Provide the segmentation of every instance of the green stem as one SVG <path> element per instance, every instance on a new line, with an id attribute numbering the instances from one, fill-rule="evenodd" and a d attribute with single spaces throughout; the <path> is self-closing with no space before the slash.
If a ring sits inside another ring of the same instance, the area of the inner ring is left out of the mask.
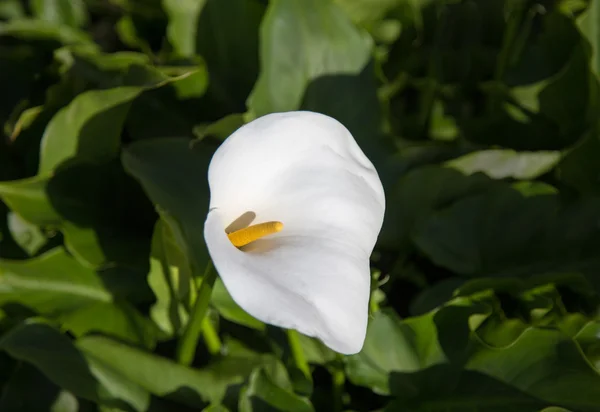
<path id="1" fill-rule="evenodd" d="M 221 341 L 215 328 L 210 321 L 208 317 L 204 317 L 202 325 L 202 334 L 206 345 L 208 350 L 211 355 L 217 355 L 220 353 L 222 345 Z"/>
<path id="2" fill-rule="evenodd" d="M 343 409 L 343 401 L 345 380 L 345 376 L 342 363 L 340 367 L 336 367 L 331 371 L 332 375 L 332 379 L 334 399 L 334 412 L 341 412 Z"/>
<path id="3" fill-rule="evenodd" d="M 194 357 L 197 344 L 203 329 L 203 320 L 207 312 L 215 280 L 217 275 L 210 260 L 204 274 L 190 319 L 178 344 L 177 352 L 176 356 L 179 363 L 185 365 L 191 365 Z"/>
<path id="4" fill-rule="evenodd" d="M 298 332 L 289 328 L 287 331 L 288 342 L 294 362 L 296 366 L 306 377 L 310 379 L 311 375 L 310 370 L 300 343 Z"/>

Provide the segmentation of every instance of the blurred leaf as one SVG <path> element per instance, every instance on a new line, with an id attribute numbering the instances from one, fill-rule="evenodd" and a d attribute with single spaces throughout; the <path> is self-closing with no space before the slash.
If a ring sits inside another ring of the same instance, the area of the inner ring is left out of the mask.
<path id="1" fill-rule="evenodd" d="M 78 341 L 77 345 L 92 363 L 101 365 L 109 370 L 125 379 L 158 396 L 172 398 L 191 406 L 201 406 L 202 400 L 218 403 L 224 395 L 227 386 L 237 383 L 241 383 L 253 367 L 265 362 L 261 358 L 251 359 L 238 359 L 231 357 L 216 362 L 201 370 L 195 370 L 178 364 L 166 358 L 162 358 L 157 356 L 103 337 L 86 337 Z M 135 362 L 130 361 L 135 358 Z"/>
<path id="2" fill-rule="evenodd" d="M 591 132 L 574 147 L 568 151 L 559 164 L 557 172 L 560 180 L 581 192 L 585 194 L 600 194 L 600 185 L 596 177 L 600 174 L 600 166 L 596 161 L 597 157 L 600 153 L 600 140 L 595 132 Z"/>
<path id="3" fill-rule="evenodd" d="M 53 23 L 57 25 L 63 25 L 75 27 L 83 26 L 86 22 L 87 18 L 87 12 L 85 4 L 83 0 L 72 0 L 68 1 L 60 0 L 33 0 L 29 3 L 35 17 L 41 20 Z"/>
<path id="4" fill-rule="evenodd" d="M 95 334 L 98 333 L 108 335 L 122 340 L 126 342 L 153 349 L 159 334 L 154 324 L 144 317 L 133 307 L 127 303 L 95 303 L 66 314 L 60 317 L 62 325 L 77 337 L 81 337 L 91 333 Z"/>
<path id="5" fill-rule="evenodd" d="M 317 364 L 325 364 L 334 361 L 336 358 L 336 353 L 330 349 L 317 339 L 309 337 L 305 335 L 299 335 L 300 339 L 300 343 L 305 356 L 308 363 Z"/>
<path id="6" fill-rule="evenodd" d="M 23 304 L 41 313 L 52 315 L 59 315 L 93 303 L 111 303 L 111 295 L 95 272 L 80 265 L 63 250 L 55 249 L 39 257 L 22 262 L 18 261 L 0 261 L 0 303 L 5 304 L 10 302 Z"/>
<path id="7" fill-rule="evenodd" d="M 0 400 L 0 410 L 15 412 L 27 412 L 35 410 L 42 410 L 52 412 L 78 412 L 80 407 L 78 400 L 70 392 L 63 390 L 52 383 L 43 375 L 37 370 L 28 364 L 20 364 L 12 375 L 10 380 L 4 388 Z M 30 390 L 35 390 L 36 396 L 31 396 Z"/>
<path id="8" fill-rule="evenodd" d="M 296 412 L 315 411 L 308 399 L 299 396 L 276 385 L 269 377 L 261 367 L 253 372 L 250 378 L 248 386 L 243 392 L 240 402 L 239 408 L 240 412 L 251 412 L 281 410 L 292 411 Z"/>
<path id="9" fill-rule="evenodd" d="M 580 18 L 578 22 L 578 26 L 591 45 L 592 51 L 592 57 L 591 66 L 593 71 L 596 75 L 600 75 L 600 4 L 595 0 L 590 0 L 587 10 Z"/>
<path id="10" fill-rule="evenodd" d="M 55 225 L 60 221 L 60 217 L 52 206 L 46 194 L 46 189 L 48 182 L 48 177 L 34 177 L 32 178 L 9 182 L 0 182 L 0 196 L 5 203 L 16 213 L 24 219 L 30 222 L 41 226 L 46 225 Z"/>
<path id="11" fill-rule="evenodd" d="M 195 270 L 204 270 L 208 257 L 203 236 L 203 225 L 208 209 L 209 192 L 206 176 L 208 165 L 214 149 L 207 145 L 194 144 L 193 140 L 179 139 L 156 139 L 134 143 L 125 150 L 122 156 L 122 161 L 126 170 L 139 181 L 152 201 L 159 209 L 159 213 L 175 220 L 179 226 L 176 230 L 181 232 L 185 241 L 186 248 L 184 252 L 190 259 Z"/>
<path id="12" fill-rule="evenodd" d="M 512 150 L 492 149 L 471 153 L 454 160 L 447 162 L 446 165 L 456 169 L 467 175 L 478 172 L 482 172 L 495 179 L 513 178 L 518 179 L 533 179 L 542 175 L 552 169 L 559 161 L 561 157 L 560 152 L 554 151 L 526 152 L 517 152 Z"/>
<path id="13" fill-rule="evenodd" d="M 300 106 L 307 85 L 318 77 L 326 75 L 355 75 L 361 72 L 369 61 L 372 42 L 368 36 L 356 29 L 341 10 L 329 0 L 281 0 L 270 4 L 261 28 L 261 73 L 247 104 L 255 116 L 260 116 L 268 113 L 295 110 Z"/>
<path id="14" fill-rule="evenodd" d="M 24 220 L 14 213 L 10 212 L 7 216 L 7 220 L 8 226 L 13 238 L 21 248 L 27 252 L 30 256 L 35 255 L 38 250 L 46 244 L 47 238 L 38 226 L 32 224 Z"/>
<path id="15" fill-rule="evenodd" d="M 25 17 L 25 12 L 22 3 L 18 0 L 6 0 L 0 4 L 0 18 L 8 20 L 12 19 L 21 18 Z"/>
<path id="16" fill-rule="evenodd" d="M 205 5 L 206 0 L 163 0 L 162 3 L 166 13 L 169 17 L 169 22 L 167 30 L 167 36 L 174 49 L 179 56 L 186 57 L 192 57 L 196 51 L 196 35 L 200 13 Z"/>
<path id="17" fill-rule="evenodd" d="M 89 36 L 83 32 L 64 25 L 56 25 L 51 23 L 38 20 L 22 19 L 16 19 L 6 23 L 0 22 L 0 36 L 9 36 L 23 39 L 40 40 L 53 40 L 65 45 L 84 45 L 93 49 L 97 48 L 91 40 Z"/>

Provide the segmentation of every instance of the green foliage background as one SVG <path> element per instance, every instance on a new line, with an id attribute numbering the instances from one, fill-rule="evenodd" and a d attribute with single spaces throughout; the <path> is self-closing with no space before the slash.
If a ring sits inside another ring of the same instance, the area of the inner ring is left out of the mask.
<path id="1" fill-rule="evenodd" d="M 1 0 L 0 5 L 0 343 L 0 411 L 319 411 L 385 411 L 458 412 L 600 411 L 600 115 L 600 0 Z M 269 112 L 306 109 L 329 114 L 345 124 L 377 167 L 388 195 L 385 222 L 372 262 L 374 280 L 369 330 L 362 353 L 341 358 L 313 339 L 302 337 L 301 343 L 312 370 L 308 376 L 296 367 L 283 332 L 253 319 L 235 304 L 218 281 L 192 366 L 177 364 L 175 355 L 208 260 L 202 233 L 208 198 L 206 171 L 211 155 L 223 139 L 243 123 Z"/>

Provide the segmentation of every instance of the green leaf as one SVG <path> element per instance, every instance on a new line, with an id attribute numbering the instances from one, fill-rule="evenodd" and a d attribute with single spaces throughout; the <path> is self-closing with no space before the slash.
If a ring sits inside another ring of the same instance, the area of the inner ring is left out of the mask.
<path id="1" fill-rule="evenodd" d="M 246 101 L 259 75 L 259 28 L 265 9 L 264 2 L 256 0 L 230 0 L 226 3 L 219 0 L 205 0 L 205 4 L 197 21 L 196 40 L 196 53 L 202 56 L 206 62 L 210 76 L 209 94 L 211 99 L 219 105 L 225 113 L 219 113 L 219 118 L 232 112 L 237 113 L 245 112 L 246 106 Z"/>
<path id="2" fill-rule="evenodd" d="M 167 30 L 167 36 L 175 51 L 179 56 L 186 57 L 192 57 L 196 51 L 196 34 L 198 27 L 198 21 L 200 13 L 205 5 L 206 0 L 199 1 L 197 0 L 163 0 L 162 3 L 166 13 L 169 17 L 169 22 Z"/>
<path id="3" fill-rule="evenodd" d="M 0 196 L 5 203 L 17 214 L 27 221 L 40 226 L 51 225 L 55 225 L 59 223 L 60 217 L 54 209 L 50 201 L 47 196 L 46 191 L 49 178 L 47 177 L 36 177 L 8 182 L 0 182 Z"/>
<path id="4" fill-rule="evenodd" d="M 96 45 L 92 41 L 88 35 L 80 31 L 64 25 L 56 25 L 51 23 L 38 20 L 22 19 L 16 19 L 6 23 L 0 22 L 0 36 L 7 36 L 30 40 L 50 40 L 58 42 L 65 45 L 83 45 L 92 49 L 96 49 Z"/>
<path id="5" fill-rule="evenodd" d="M 43 375 L 37 370 L 28 364 L 20 364 L 12 375 L 8 383 L 4 386 L 0 400 L 0 410 L 16 412 L 26 412 L 34 410 L 42 410 L 52 412 L 78 412 L 80 404 L 73 394 L 58 387 L 52 383 Z M 36 396 L 31 396 L 31 390 L 35 391 Z"/>
<path id="6" fill-rule="evenodd" d="M 124 379 L 136 384 L 155 395 L 163 397 L 169 397 L 191 406 L 200 406 L 202 400 L 219 403 L 224 396 L 227 386 L 242 382 L 254 367 L 265 362 L 262 358 L 239 359 L 232 356 L 216 362 L 201 370 L 195 370 L 178 364 L 169 359 L 160 357 L 103 337 L 86 337 L 77 342 L 78 348 L 95 364 L 101 365 Z"/>
<path id="7" fill-rule="evenodd" d="M 466 365 L 468 369 L 482 372 L 552 404 L 565 406 L 580 411 L 594 411 L 600 402 L 600 395 L 595 389 L 600 382 L 600 374 L 594 370 L 581 353 L 579 346 L 561 332 L 556 330 L 530 329 L 506 349 L 499 351 L 478 345 L 474 350 L 474 355 Z"/>
<path id="8" fill-rule="evenodd" d="M 383 310 L 376 313 L 368 326 L 367 335 L 363 349 L 359 354 L 347 357 L 347 376 L 354 384 L 368 386 L 380 394 L 389 394 L 389 374 L 394 371 L 399 372 L 414 372 L 445 361 L 445 356 L 438 343 L 436 329 L 432 320 L 433 314 L 408 319 L 403 322 L 391 311 Z"/>
<path id="9" fill-rule="evenodd" d="M 172 336 L 178 333 L 187 322 L 194 286 L 191 271 L 191 264 L 182 250 L 172 228 L 166 220 L 160 219 L 156 224 L 153 237 L 150 271 L 148 275 L 148 283 L 156 297 L 156 302 L 150 310 L 151 318 L 162 330 Z"/>
<path id="10" fill-rule="evenodd" d="M 80 95 L 68 106 L 60 111 L 49 124 L 42 138 L 41 146 L 39 174 L 43 175 L 50 172 L 66 160 L 76 156 L 83 160 L 100 161 L 108 159 L 117 155 L 120 143 L 120 133 L 131 101 L 143 91 L 141 87 L 122 87 L 113 89 L 88 91 Z"/>
<path id="11" fill-rule="evenodd" d="M 591 66 L 593 71 L 596 75 L 600 75 L 600 5 L 596 0 L 591 0 L 585 13 L 580 18 L 578 22 L 578 26 L 589 42 L 592 49 L 592 57 Z"/>
<path id="12" fill-rule="evenodd" d="M 257 83 L 248 101 L 248 105 L 254 115 L 259 116 L 269 113 L 299 109 L 306 88 L 311 81 L 321 76 L 330 75 L 356 75 L 364 69 L 370 57 L 372 42 L 368 36 L 357 29 L 340 9 L 329 0 L 279 0 L 270 4 L 261 27 L 261 72 Z"/>
<path id="13" fill-rule="evenodd" d="M 593 224 L 598 218 L 598 199 L 593 198 L 561 205 L 557 194 L 546 194 L 527 196 L 507 186 L 499 186 L 494 190 L 467 197 L 430 216 L 418 226 L 413 238 L 420 249 L 439 265 L 449 268 L 455 272 L 468 276 L 492 275 L 497 276 L 528 276 L 544 273 L 568 273 L 573 271 L 585 274 L 595 287 L 599 286 L 595 274 L 599 262 L 593 250 L 600 240 L 600 230 Z"/>
<path id="14" fill-rule="evenodd" d="M 475 152 L 447 162 L 446 165 L 456 169 L 467 175 L 473 174 L 477 172 L 483 172 L 492 178 L 497 179 L 511 178 L 520 179 L 533 179 L 550 171 L 561 160 L 561 153 L 556 151 L 522 152 L 518 152 L 511 150 L 494 149 Z"/>
<path id="15" fill-rule="evenodd" d="M 307 412 L 314 411 L 310 401 L 278 386 L 271 380 L 263 368 L 259 368 L 252 373 L 248 386 L 244 391 L 240 401 L 239 408 L 240 412 L 251 412 L 279 410 L 283 410 L 297 412 Z"/>
<path id="16" fill-rule="evenodd" d="M 57 385 L 81 397 L 108 405 L 138 412 L 146 411 L 150 401 L 150 394 L 135 383 L 125 380 L 117 374 L 91 361 L 73 343 L 69 338 L 44 323 L 27 323 L 14 328 L 0 339 L 0 349 L 9 353 L 12 357 L 31 364 L 41 371 L 46 377 Z"/>
<path id="17" fill-rule="evenodd" d="M 87 18 L 87 12 L 85 4 L 83 0 L 72 0 L 68 2 L 57 0 L 34 0 L 30 2 L 30 6 L 35 17 L 41 20 L 56 24 L 57 25 L 63 25 L 75 27 L 83 26 L 86 22 Z"/>
<path id="18" fill-rule="evenodd" d="M 46 324 L 40 323 L 27 323 L 14 328 L 0 339 L 0 349 L 5 351 L 15 358 L 32 364 L 57 385 L 87 399 L 97 399 L 97 390 L 96 381 L 89 369 L 85 359 L 73 345 L 71 340 Z"/>
<path id="19" fill-rule="evenodd" d="M 41 314 L 58 319 L 64 328 L 79 336 L 94 332 L 100 332 L 117 337 L 129 342 L 153 348 L 157 335 L 157 331 L 153 324 L 139 314 L 137 310 L 127 303 L 115 303 L 110 289 L 104 283 L 108 282 L 92 270 L 81 265 L 58 247 L 38 257 L 25 261 L 14 261 L 0 260 L 0 305 L 15 303 L 23 305 Z"/>
<path id="20" fill-rule="evenodd" d="M 66 314 L 59 318 L 63 327 L 71 332 L 75 337 L 81 337 L 91 333 L 93 334 L 98 333 L 112 336 L 126 342 L 153 349 L 159 334 L 155 325 L 150 321 L 139 313 L 134 307 L 127 303 L 109 303 L 95 303 Z"/>
<path id="21" fill-rule="evenodd" d="M 433 166 L 418 168 L 402 176 L 395 186 L 387 190 L 387 202 L 390 206 L 386 208 L 385 222 L 380 239 L 382 243 L 401 250 L 405 250 L 409 247 L 413 233 L 420 223 L 441 207 L 445 207 L 471 194 L 486 191 L 493 187 L 497 183 L 489 178 L 480 174 L 466 176 L 455 170 Z"/>
<path id="22" fill-rule="evenodd" d="M 111 263 L 120 263 L 135 267 L 147 268 L 148 262 L 148 255 L 150 248 L 149 236 L 156 218 L 156 214 L 153 205 L 149 202 L 138 183 L 126 173 L 117 158 L 107 162 L 84 163 L 80 162 L 69 162 L 58 168 L 48 183 L 46 193 L 55 210 L 60 214 L 62 219 L 60 228 L 64 235 L 66 248 L 83 262 L 94 267 Z"/>
<path id="23" fill-rule="evenodd" d="M 24 261 L 12 261 L 0 260 L 0 304 L 13 303 L 19 303 L 45 314 L 52 315 L 59 315 L 93 303 L 109 303 L 112 299 L 110 292 L 106 289 L 98 275 L 93 271 L 80 265 L 77 261 L 66 254 L 64 250 L 57 248 L 39 257 Z"/>
<path id="24" fill-rule="evenodd" d="M 7 216 L 8 227 L 15 242 L 30 255 L 35 255 L 37 251 L 47 243 L 48 239 L 38 226 L 32 224 L 26 221 L 14 213 L 10 212 Z"/>
<path id="25" fill-rule="evenodd" d="M 401 392 L 409 380 L 411 387 L 418 393 L 407 399 L 395 400 L 383 411 L 388 412 L 399 410 L 410 412 L 460 412 L 468 410 L 475 412 L 503 412 L 508 410 L 518 412 L 530 412 L 548 404 L 513 387 L 479 372 L 467 370 L 459 371 L 449 365 L 437 365 L 431 368 L 410 375 L 393 373 L 390 378 L 392 385 L 396 386 L 400 398 L 406 397 L 405 393 Z"/>
<path id="26" fill-rule="evenodd" d="M 600 166 L 596 161 L 597 157 L 600 153 L 600 140 L 595 132 L 592 131 L 574 147 L 568 151 L 558 166 L 557 173 L 560 180 L 581 192 L 587 194 L 600 194 L 600 186 L 597 181 L 596 177 L 600 172 Z"/>
<path id="27" fill-rule="evenodd" d="M 175 220 L 178 225 L 176 230 L 181 232 L 185 243 L 184 253 L 188 256 L 195 270 L 203 270 L 206 266 L 208 255 L 203 236 L 203 225 L 208 209 L 208 202 L 209 198 L 207 176 L 208 164 L 215 148 L 186 139 L 155 139 L 135 143 L 129 146 L 122 155 L 122 161 L 126 170 L 139 181 L 154 204 L 158 207 L 161 214 Z"/>

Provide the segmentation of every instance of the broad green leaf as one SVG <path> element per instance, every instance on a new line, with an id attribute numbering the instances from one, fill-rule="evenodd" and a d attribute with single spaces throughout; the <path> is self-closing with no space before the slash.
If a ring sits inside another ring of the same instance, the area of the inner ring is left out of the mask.
<path id="1" fill-rule="evenodd" d="M 153 205 L 149 202 L 138 183 L 125 172 L 117 158 L 107 162 L 70 162 L 58 168 L 48 183 L 46 193 L 54 208 L 61 216 L 60 230 L 63 232 L 67 249 L 81 261 L 94 267 L 111 263 L 119 263 L 142 268 L 148 266 L 148 254 L 150 250 L 150 243 L 149 239 L 156 217 Z"/>
<path id="2" fill-rule="evenodd" d="M 472 356 L 466 366 L 469 370 L 475 370 L 500 380 L 520 390 L 556 405 L 562 405 L 580 411 L 594 411 L 600 403 L 600 395 L 596 389 L 600 383 L 600 374 L 583 358 L 579 345 L 559 331 L 542 329 L 530 329 L 506 349 L 500 351 L 476 345 Z"/>
<path id="3" fill-rule="evenodd" d="M 240 412 L 253 412 L 279 410 L 283 410 L 297 412 L 310 412 L 314 410 L 309 400 L 295 394 L 276 385 L 261 367 L 253 372 L 250 378 L 248 386 L 244 391 L 240 401 L 239 408 Z"/>
<path id="4" fill-rule="evenodd" d="M 80 397 L 101 403 L 139 412 L 146 411 L 150 402 L 150 393 L 134 383 L 124 379 L 110 369 L 103 368 L 85 356 L 86 354 L 79 350 L 70 339 L 48 325 L 41 323 L 27 323 L 14 328 L 0 339 L 0 350 L 4 350 L 16 359 L 29 363 L 41 371 L 50 381 Z"/>
<path id="5" fill-rule="evenodd" d="M 438 264 L 450 268 L 455 272 L 468 276 L 495 275 L 528 276 L 544 273 L 561 273 L 578 272 L 588 275 L 588 279 L 598 288 L 595 272 L 600 263 L 593 251 L 600 240 L 600 231 L 593 224 L 598 218 L 598 199 L 592 198 L 561 205 L 557 194 L 545 194 L 534 196 L 525 196 L 512 188 L 499 186 L 494 190 L 464 198 L 431 215 L 417 227 L 413 238 L 419 248 Z"/>
<path id="6" fill-rule="evenodd" d="M 306 88 L 310 82 L 321 76 L 332 75 L 357 75 L 364 69 L 371 55 L 372 40 L 353 25 L 346 15 L 330 0 L 279 0 L 271 3 L 261 26 L 261 74 L 247 103 L 254 115 L 259 116 L 269 113 L 299 109 Z"/>
<path id="7" fill-rule="evenodd" d="M 421 317 L 411 318 L 403 322 L 390 310 L 376 312 L 368 327 L 366 340 L 362 351 L 358 354 L 347 357 L 347 373 L 350 380 L 355 384 L 369 386 L 377 393 L 384 394 L 389 394 L 389 373 L 394 372 L 414 372 L 445 361 L 445 356 L 437 341 L 437 334 L 432 314 L 428 314 Z"/>
<path id="8" fill-rule="evenodd" d="M 94 400 L 98 399 L 96 379 L 92 375 L 85 359 L 75 347 L 70 339 L 48 325 L 42 323 L 30 322 L 14 328 L 0 338 L 0 350 L 5 351 L 15 358 L 33 365 L 54 383 L 63 388 L 85 398 Z"/>
<path id="9" fill-rule="evenodd" d="M 203 270 L 206 265 L 208 255 L 203 236 L 203 225 L 208 209 L 208 202 L 209 198 L 207 176 L 208 164 L 215 148 L 203 143 L 199 144 L 191 140 L 183 139 L 153 139 L 132 144 L 123 152 L 122 161 L 126 170 L 139 181 L 152 201 L 158 207 L 161 214 L 175 220 L 179 226 L 176 230 L 180 231 L 185 241 L 185 248 L 184 252 L 191 262 L 195 270 Z"/>
<path id="10" fill-rule="evenodd" d="M 86 23 L 87 17 L 87 12 L 85 4 L 83 0 L 72 0 L 68 1 L 60 0 L 32 0 L 30 3 L 33 14 L 38 19 L 59 25 L 64 25 L 74 27 L 82 26 Z"/>
<path id="11" fill-rule="evenodd" d="M 390 403 L 384 411 L 389 412 L 400 410 L 410 412 L 462 412 L 467 410 L 475 412 L 503 412 L 508 410 L 518 412 L 529 412 L 537 410 L 548 404 L 513 387 L 482 373 L 468 370 L 461 370 L 446 364 L 437 366 L 411 374 L 403 374 L 393 373 L 390 377 L 391 384 L 396 388 L 399 399 Z M 404 387 L 410 387 L 414 392 L 406 392 Z"/>
<path id="12" fill-rule="evenodd" d="M 180 365 L 169 359 L 160 357 L 103 337 L 86 337 L 77 341 L 77 346 L 85 355 L 94 362 L 110 370 L 114 373 L 157 396 L 170 397 L 191 406 L 196 406 L 202 403 L 201 399 L 216 403 L 220 402 L 223 397 L 228 386 L 241 383 L 253 368 L 265 362 L 264 358 L 244 358 L 228 357 L 216 362 L 201 370 L 196 370 Z"/>
<path id="13" fill-rule="evenodd" d="M 112 303 L 97 303 L 91 304 L 72 312 L 66 314 L 60 317 L 60 321 L 63 327 L 68 330 L 76 337 L 80 337 L 90 334 L 100 333 L 121 339 L 122 341 L 153 349 L 159 334 L 157 328 L 153 323 L 143 316 L 133 307 L 127 303 Z"/>
<path id="14" fill-rule="evenodd" d="M 60 217 L 54 209 L 46 193 L 49 177 L 34 177 L 32 178 L 6 182 L 0 182 L 0 196 L 5 203 L 17 214 L 27 221 L 40 226 L 51 225 L 57 225 L 60 221 Z"/>
<path id="15" fill-rule="evenodd" d="M 219 113 L 218 118 L 230 113 L 243 113 L 246 109 L 246 101 L 259 76 L 259 28 L 265 12 L 264 2 L 257 0 L 230 0 L 226 2 L 219 0 L 204 0 L 205 4 L 197 21 L 196 38 L 196 54 L 201 55 L 206 62 L 210 76 L 210 82 L 208 94 L 210 99 L 210 106 L 217 104 L 221 110 L 216 110 L 212 106 L 205 109 Z"/>
<path id="16" fill-rule="evenodd" d="M 455 170 L 433 166 L 429 166 L 416 169 L 402 176 L 395 186 L 386 191 L 387 202 L 385 221 L 380 238 L 380 242 L 400 250 L 406 250 L 410 245 L 411 237 L 416 227 L 425 219 L 439 208 L 444 207 L 473 193 L 489 190 L 497 183 L 483 175 L 466 176 Z"/>
<path id="17" fill-rule="evenodd" d="M 128 304 L 114 302 L 113 293 L 107 285 L 107 279 L 103 278 L 91 269 L 83 266 L 59 247 L 38 257 L 25 261 L 14 261 L 0 260 L 0 305 L 15 303 L 23 305 L 39 313 L 59 320 L 64 328 L 79 336 L 94 332 L 99 332 L 114 336 L 133 343 L 149 347 L 153 346 L 158 334 L 152 323 L 139 314 L 137 310 Z"/>
<path id="18" fill-rule="evenodd" d="M 561 156 L 560 152 L 554 151 L 526 152 L 518 152 L 511 150 L 494 149 L 475 152 L 447 162 L 446 165 L 468 175 L 478 172 L 483 172 L 492 178 L 497 179 L 511 178 L 520 179 L 533 179 L 542 175 L 552 169 L 560 160 Z"/>
<path id="19" fill-rule="evenodd" d="M 93 303 L 109 303 L 112 299 L 110 292 L 105 288 L 100 277 L 93 271 L 80 265 L 76 260 L 66 254 L 64 250 L 57 248 L 39 257 L 24 261 L 0 261 L 0 304 L 13 303 L 20 303 L 42 313 L 49 315 L 60 315 Z"/>
<path id="20" fill-rule="evenodd" d="M 0 410 L 16 412 L 27 412 L 35 410 L 42 410 L 52 412 L 78 412 L 80 406 L 78 401 L 72 393 L 61 389 L 51 382 L 37 370 L 28 364 L 25 363 L 18 366 L 12 375 L 9 382 L 4 386 L 0 400 Z M 36 396 L 30 396 L 33 389 Z"/>
<path id="21" fill-rule="evenodd" d="M 131 101 L 143 91 L 141 87 L 121 87 L 113 89 L 89 91 L 80 95 L 68 106 L 60 111 L 49 124 L 42 138 L 41 146 L 39 175 L 43 175 L 49 173 L 66 160 L 75 157 L 90 161 L 104 161 L 117 155 L 120 143 L 120 133 Z"/>

